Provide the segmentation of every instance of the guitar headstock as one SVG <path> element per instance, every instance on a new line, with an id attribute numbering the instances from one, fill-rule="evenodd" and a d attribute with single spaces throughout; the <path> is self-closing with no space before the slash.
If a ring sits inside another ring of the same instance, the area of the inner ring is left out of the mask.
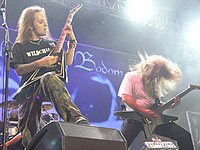
<path id="1" fill-rule="evenodd" d="M 78 9 L 79 11 L 82 6 L 82 4 L 78 4 L 78 5 L 70 10 L 69 13 L 66 23 L 64 29 L 66 29 L 66 26 L 70 24 L 71 24 L 73 17 L 78 11 Z"/>
<path id="2" fill-rule="evenodd" d="M 78 5 L 71 9 L 69 12 L 70 15 L 74 15 L 76 13 L 82 8 L 82 4 L 78 4 Z"/>
<path id="3" fill-rule="evenodd" d="M 200 89 L 200 85 L 193 84 L 189 84 L 189 88 L 194 89 Z"/>

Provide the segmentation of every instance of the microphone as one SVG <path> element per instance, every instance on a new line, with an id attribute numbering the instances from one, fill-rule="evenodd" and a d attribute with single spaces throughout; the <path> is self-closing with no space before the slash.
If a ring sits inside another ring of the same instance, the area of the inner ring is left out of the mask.
<path id="1" fill-rule="evenodd" d="M 6 0 L 3 0 L 1 6 L 0 11 L 0 15 L 2 15 L 3 21 L 2 27 L 3 26 L 5 26 L 3 27 L 8 28 L 6 22 Z"/>
<path id="2" fill-rule="evenodd" d="M 5 8 L 4 9 L 7 7 L 6 6 L 6 0 L 3 0 L 1 5 L 1 9 Z"/>
<path id="3" fill-rule="evenodd" d="M 6 15 L 3 13 L 5 13 L 6 9 L 6 0 L 3 0 L 1 4 L 0 10 L 0 14 L 2 15 Z"/>

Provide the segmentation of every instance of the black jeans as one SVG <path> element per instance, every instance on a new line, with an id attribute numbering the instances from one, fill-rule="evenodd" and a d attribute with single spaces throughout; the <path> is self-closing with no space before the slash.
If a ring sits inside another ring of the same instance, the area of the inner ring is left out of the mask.
<path id="1" fill-rule="evenodd" d="M 194 150 L 192 141 L 190 133 L 186 130 L 180 126 L 174 123 L 175 122 L 172 122 L 157 126 L 154 132 L 155 132 L 155 134 L 165 137 L 167 137 L 178 142 L 179 150 Z M 122 125 L 121 130 L 122 133 L 127 141 L 128 147 L 129 147 L 140 132 L 141 131 L 143 130 L 143 126 L 142 123 L 135 121 L 125 120 Z"/>

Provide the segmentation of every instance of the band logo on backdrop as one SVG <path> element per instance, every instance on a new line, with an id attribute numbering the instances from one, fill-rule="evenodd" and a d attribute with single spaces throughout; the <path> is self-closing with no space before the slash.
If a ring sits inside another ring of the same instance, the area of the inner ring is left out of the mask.
<path id="1" fill-rule="evenodd" d="M 89 53 L 90 52 L 85 52 L 77 51 L 75 56 L 75 60 L 79 58 L 81 59 L 81 62 L 79 64 L 75 64 L 74 68 L 80 68 L 87 71 L 96 71 L 96 72 L 110 75 L 119 76 L 123 76 L 123 71 L 119 69 L 115 68 L 110 68 L 105 64 L 103 60 L 99 60 L 100 62 L 100 66 L 97 66 L 95 60 L 93 58 L 93 54 Z"/>

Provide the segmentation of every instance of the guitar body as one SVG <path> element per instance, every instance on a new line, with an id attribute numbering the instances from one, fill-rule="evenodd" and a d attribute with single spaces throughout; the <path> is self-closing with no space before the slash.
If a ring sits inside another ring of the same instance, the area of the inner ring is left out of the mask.
<path id="1" fill-rule="evenodd" d="M 54 72 L 61 80 L 65 80 L 66 76 L 65 69 L 66 64 L 65 66 L 65 53 L 62 49 L 61 53 L 53 53 L 53 50 L 52 50 L 49 55 L 58 55 L 59 59 L 57 63 L 56 64 L 51 66 L 52 67 L 45 68 L 41 68 L 34 71 L 28 79 L 20 88 L 21 89 L 26 87 L 34 82 L 38 80 L 46 73 L 50 72 Z"/>
<path id="2" fill-rule="evenodd" d="M 155 113 L 159 116 L 154 119 L 149 119 L 144 117 L 137 112 L 135 111 L 116 111 L 114 114 L 119 117 L 121 117 L 124 119 L 130 119 L 141 122 L 143 125 L 146 138 L 150 138 L 152 135 L 156 127 L 163 124 L 178 120 L 178 117 L 166 115 L 163 115 L 162 112 L 167 109 L 171 107 L 171 106 L 177 98 L 181 98 L 193 90 L 198 89 L 200 89 L 200 86 L 198 85 L 196 85 L 190 84 L 189 87 L 174 97 L 172 98 L 164 104 L 160 106 L 157 104 L 152 105 L 151 110 L 155 112 Z"/>
<path id="3" fill-rule="evenodd" d="M 59 78 L 64 79 L 65 77 L 65 58 L 64 54 L 65 54 L 64 50 L 62 50 L 61 53 L 50 53 L 49 55 L 59 56 L 57 57 L 59 58 L 58 62 L 50 67 L 46 68 L 42 68 L 35 71 L 36 72 L 32 73 L 36 75 L 31 79 L 34 80 L 34 78 L 39 79 L 40 79 L 43 74 L 50 72 L 54 72 Z"/>
<path id="4" fill-rule="evenodd" d="M 154 132 L 155 128 L 160 125 L 164 124 L 178 120 L 178 117 L 172 116 L 167 115 L 159 114 L 157 118 L 149 120 L 149 119 L 143 117 L 142 120 L 143 118 L 143 124 L 145 135 L 146 138 L 150 138 Z"/>
<path id="5" fill-rule="evenodd" d="M 158 114 L 158 117 L 154 119 L 151 120 L 144 117 L 137 112 L 135 111 L 117 111 L 116 110 L 115 115 L 124 118 L 122 119 L 127 119 L 127 120 L 129 119 L 141 122 L 143 125 L 145 136 L 146 138 L 150 138 L 152 135 L 155 129 L 158 125 L 160 125 L 174 121 L 178 120 L 178 117 L 166 115 L 160 114 Z"/>
<path id="6" fill-rule="evenodd" d="M 181 98 L 193 90 L 198 89 L 200 89 L 200 86 L 198 85 L 196 85 L 190 84 L 188 88 L 187 88 L 183 91 L 174 97 L 172 98 L 164 104 L 160 106 L 157 104 L 152 105 L 151 110 L 153 110 L 157 115 L 158 113 L 158 117 L 152 120 L 145 119 L 143 120 L 146 120 L 146 124 L 144 124 L 144 126 L 147 137 L 151 136 L 151 135 L 155 129 L 156 127 L 156 126 L 170 122 L 178 120 L 178 117 L 166 115 L 163 115 L 162 112 L 167 109 L 171 107 L 171 106 L 174 102 L 176 99 L 177 98 Z"/>

